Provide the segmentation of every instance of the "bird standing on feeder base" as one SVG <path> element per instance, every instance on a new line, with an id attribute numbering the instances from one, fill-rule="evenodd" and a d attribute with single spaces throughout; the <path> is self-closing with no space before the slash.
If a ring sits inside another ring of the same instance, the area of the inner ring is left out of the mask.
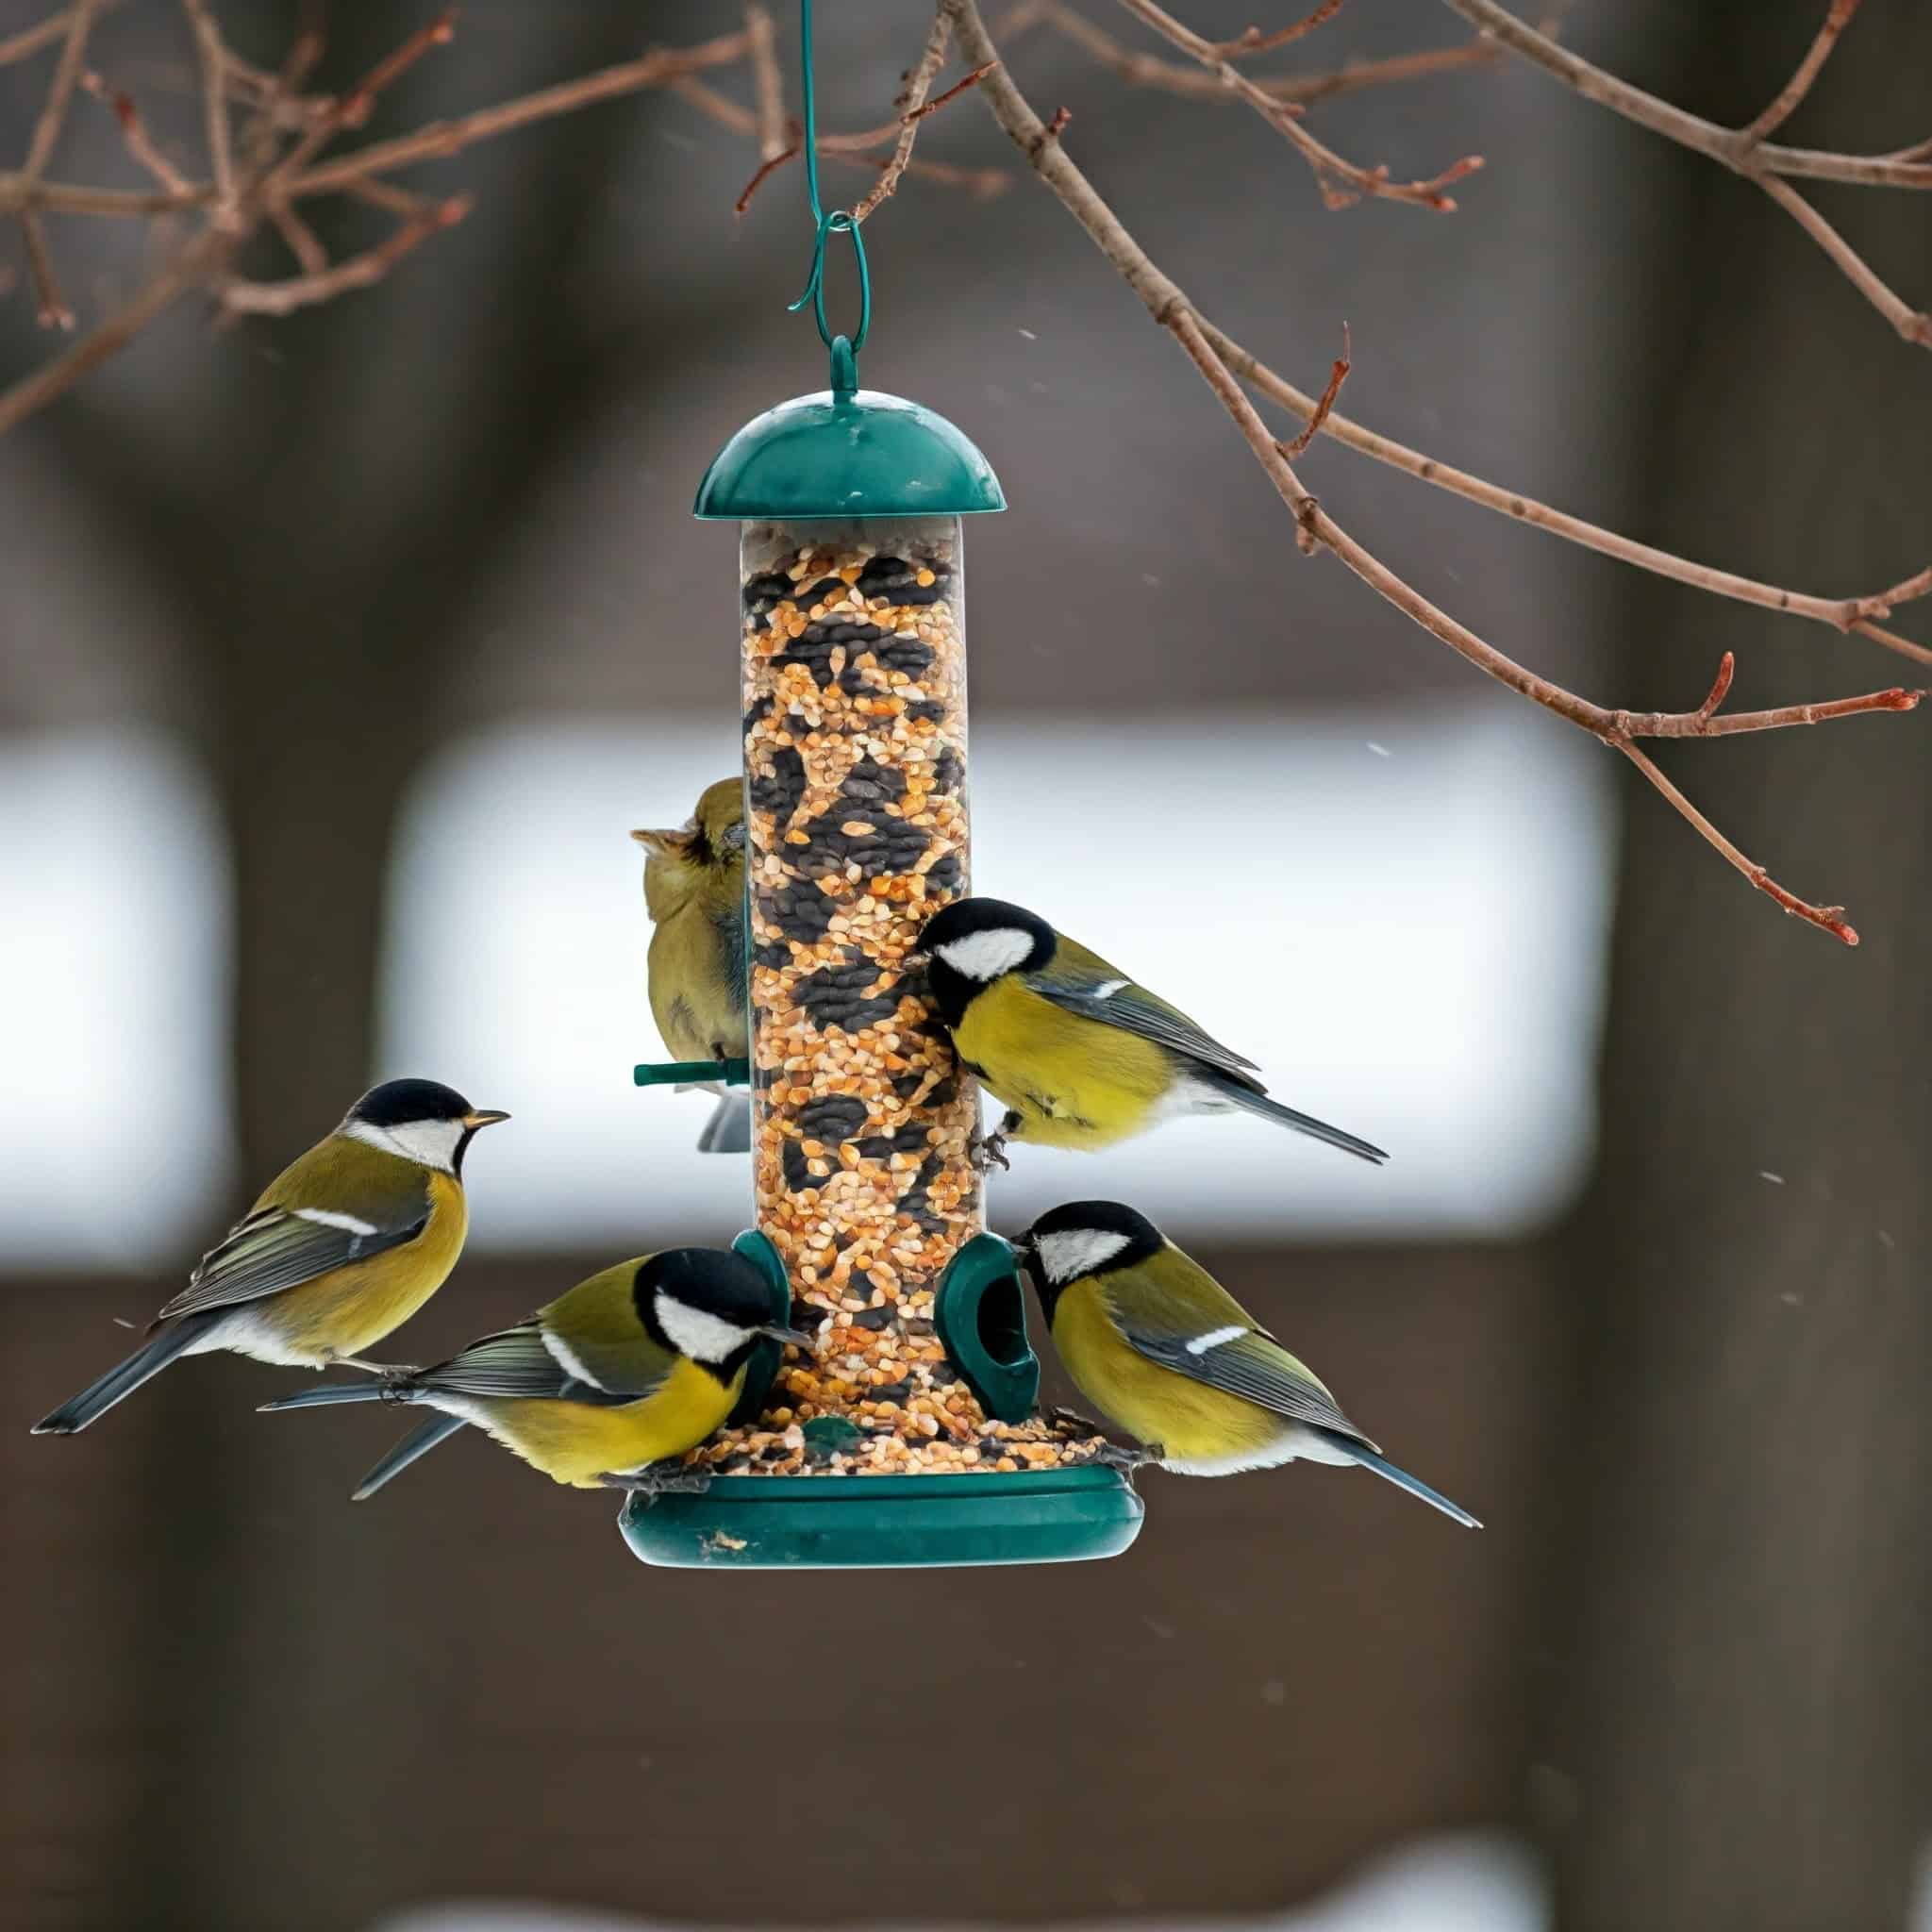
<path id="1" fill-rule="evenodd" d="M 1197 1113 L 1249 1112 L 1378 1164 L 1389 1157 L 1364 1140 L 1277 1103 L 1267 1095 L 1250 1061 L 1216 1041 L 1186 1015 L 1023 908 L 991 898 L 968 898 L 943 908 L 928 921 L 918 942 L 933 998 L 963 1066 L 1009 1108 L 998 1132 L 978 1146 L 980 1164 L 1001 1163 L 1005 1142 L 1019 1139 L 1089 1151 L 1112 1144 L 1171 1119 Z"/>
<path id="2" fill-rule="evenodd" d="M 659 1031 L 674 1058 L 695 1060 L 742 1058 L 749 1054 L 743 916 L 745 828 L 741 779 L 734 777 L 712 784 L 702 793 L 691 821 L 677 830 L 634 830 L 631 835 L 647 852 L 644 875 L 645 907 L 655 927 L 647 957 L 649 1002 Z M 742 1153 L 750 1148 L 750 1098 L 721 1087 L 706 1087 L 721 1099 L 698 1142 L 700 1152 Z"/>
<path id="3" fill-rule="evenodd" d="M 1302 1459 L 1366 1467 L 1469 1528 L 1482 1526 L 1470 1513 L 1381 1457 L 1379 1449 L 1342 1414 L 1325 1385 L 1258 1325 L 1205 1270 L 1167 1241 L 1146 1218 L 1119 1202 L 1070 1203 L 1041 1217 L 1016 1245 L 1030 1273 L 1057 1350 L 1082 1394 L 1147 1447 L 1148 1458 L 1175 1474 L 1215 1476 Z"/>
<path id="4" fill-rule="evenodd" d="M 558 1483 L 583 1488 L 617 1488 L 649 1494 L 705 1486 L 704 1473 L 662 1468 L 715 1432 L 738 1403 L 752 1350 L 762 1337 L 810 1348 L 813 1338 L 773 1321 L 766 1279 L 749 1260 L 730 1251 L 686 1247 L 631 1258 L 587 1278 L 515 1327 L 480 1339 L 442 1364 L 370 1382 L 325 1385 L 263 1406 L 267 1412 L 375 1401 L 426 1405 L 440 1411 L 376 1464 L 353 1494 L 360 1502 L 465 1424 L 475 1424 Z"/>
<path id="5" fill-rule="evenodd" d="M 33 1426 L 36 1434 L 75 1434 L 181 1356 L 226 1349 L 275 1365 L 323 1368 L 338 1363 L 377 1371 L 358 1357 L 418 1310 L 446 1279 L 461 1251 L 468 1219 L 459 1171 L 470 1141 L 478 1128 L 509 1118 L 499 1110 L 475 1108 L 459 1093 L 436 1082 L 405 1078 L 378 1086 L 360 1097 L 338 1127 L 276 1177 L 220 1244 L 204 1256 L 184 1290 L 161 1309 L 142 1348 Z"/>

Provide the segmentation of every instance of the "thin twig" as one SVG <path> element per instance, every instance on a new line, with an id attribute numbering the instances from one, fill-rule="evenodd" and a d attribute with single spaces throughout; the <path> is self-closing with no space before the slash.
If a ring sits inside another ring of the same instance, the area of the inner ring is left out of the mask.
<path id="1" fill-rule="evenodd" d="M 154 143 L 130 94 L 107 83 L 100 75 L 91 71 L 83 75 L 81 84 L 85 91 L 107 105 L 116 117 L 130 157 L 152 175 L 178 205 L 192 205 L 197 192 Z"/>
<path id="2" fill-rule="evenodd" d="M 1825 18 L 1798 67 L 1786 84 L 1752 122 L 1740 130 L 1740 143 L 1746 147 L 1755 147 L 1776 130 L 1806 97 L 1834 49 L 1839 37 L 1857 11 L 1861 0 L 1831 0 Z"/>
<path id="3" fill-rule="evenodd" d="M 1798 190 L 1776 175 L 1762 174 L 1750 177 L 1797 222 L 1853 285 L 1906 341 L 1932 349 L 1932 316 L 1915 309 L 1892 291 Z"/>
<path id="4" fill-rule="evenodd" d="M 231 151 L 227 99 L 228 70 L 223 40 L 206 0 L 181 0 L 194 35 L 202 71 L 205 119 L 211 174 L 215 192 L 215 220 L 224 223 L 235 222 L 236 189 Z"/>
<path id="5" fill-rule="evenodd" d="M 1124 81 L 1218 106 L 1239 105 L 1241 97 L 1230 92 L 1217 74 L 1157 58 L 1127 47 L 1091 20 L 1058 0 L 1022 0 L 1001 24 L 1002 40 L 1043 23 Z M 1370 87 L 1427 77 L 1457 68 L 1492 65 L 1506 58 L 1503 49 L 1484 38 L 1461 45 L 1372 60 L 1350 61 L 1329 73 L 1311 75 L 1252 75 L 1253 84 L 1275 100 L 1288 104 L 1303 104 Z"/>
<path id="6" fill-rule="evenodd" d="M 895 105 L 901 116 L 893 152 L 878 180 L 851 211 L 854 225 L 860 224 L 893 193 L 912 156 L 920 121 L 932 83 L 944 60 L 951 32 L 950 24 L 942 10 L 935 13 L 926 42 L 917 64 L 908 73 Z"/>
<path id="7" fill-rule="evenodd" d="M 39 212 L 30 209 L 20 216 L 31 279 L 35 288 L 38 325 L 71 332 L 76 325 L 74 311 L 66 305 L 54 269 Z"/>
<path id="8" fill-rule="evenodd" d="M 775 34 L 772 15 L 760 0 L 747 0 L 744 11 L 748 63 L 753 76 L 758 154 L 761 161 L 772 161 L 787 144 L 783 82 L 775 50 Z"/>
<path id="9" fill-rule="evenodd" d="M 1778 586 L 1719 569 L 1639 541 L 1458 469 L 1331 410 L 1323 432 L 1350 448 L 1488 509 L 1630 565 L 1706 591 L 1770 610 L 1790 612 L 1828 625 L 1840 633 L 1857 631 L 1916 661 L 1932 664 L 1932 648 L 1880 628 L 1875 621 L 1907 598 L 1889 591 L 1878 596 L 1828 598 Z M 1217 354 L 1258 392 L 1307 421 L 1318 408 L 1317 399 L 1291 383 L 1204 316 L 1200 322 Z"/>
<path id="10" fill-rule="evenodd" d="M 983 92 L 997 122 L 1159 323 L 1172 333 L 1241 431 L 1308 542 L 1328 548 L 1365 583 L 1484 673 L 1621 751 L 1639 736 L 1710 736 L 1724 730 L 1764 730 L 1861 713 L 1911 709 L 1923 694 L 1894 690 L 1819 706 L 1716 717 L 1727 680 L 1723 677 L 1695 712 L 1639 714 L 1608 710 L 1526 669 L 1470 630 L 1382 564 L 1331 518 L 1301 483 L 1291 463 L 1201 325 L 1184 291 L 1153 262 L 1039 118 L 1003 68 L 990 75 Z M 974 0 L 943 0 L 966 57 L 982 62 L 998 57 Z M 1684 803 L 1679 807 L 1729 860 L 1768 891 L 1772 883 Z M 1852 944 L 1857 935 L 1834 918 L 1814 916 L 1812 921 Z M 1779 888 L 1774 894 L 1791 909 L 1817 914 Z"/>
<path id="11" fill-rule="evenodd" d="M 303 270 L 308 276 L 319 276 L 328 268 L 328 256 L 318 237 L 298 213 L 285 202 L 276 202 L 269 209 L 270 219 Z"/>
<path id="12" fill-rule="evenodd" d="M 1591 101 L 1741 173 L 1755 171 L 1869 185 L 1932 191 L 1932 167 L 1893 156 L 1844 154 L 1760 142 L 1746 147 L 1740 130 L 1726 128 L 1660 99 L 1582 58 L 1491 0 L 1444 0 L 1466 20 Z"/>
<path id="13" fill-rule="evenodd" d="M 1305 427 L 1290 443 L 1278 445 L 1286 458 L 1291 462 L 1300 459 L 1325 424 L 1351 369 L 1351 348 L 1349 328 L 1345 320 L 1342 325 L 1343 349 L 1342 356 L 1333 363 L 1329 378 Z"/>
<path id="14" fill-rule="evenodd" d="M 30 198 L 55 148 L 78 75 L 99 0 L 80 0 L 65 16 L 65 38 L 43 107 L 32 132 L 27 155 L 18 178 L 21 193 Z M 20 219 L 37 301 L 37 319 L 42 326 L 72 331 L 76 322 L 61 292 L 39 213 L 28 201 L 24 202 Z"/>
<path id="15" fill-rule="evenodd" d="M 379 245 L 320 271 L 275 282 L 229 281 L 219 291 L 223 307 L 227 312 L 284 316 L 299 308 L 325 302 L 350 291 L 363 289 L 380 280 L 396 262 L 439 231 L 462 220 L 470 210 L 469 197 L 459 196 L 434 206 L 428 212 L 400 226 Z"/>
<path id="16" fill-rule="evenodd" d="M 75 9 L 65 9 L 43 20 L 31 27 L 0 41 L 0 66 L 12 64 L 58 41 L 72 29 Z"/>
<path id="17" fill-rule="evenodd" d="M 683 49 L 660 50 L 476 112 L 428 125 L 410 134 L 360 148 L 325 164 L 306 168 L 287 184 L 292 199 L 342 190 L 349 183 L 454 155 L 475 142 L 604 100 L 665 84 L 679 75 L 735 63 L 745 57 L 747 40 L 741 29 Z"/>
<path id="18" fill-rule="evenodd" d="M 1252 25 L 1243 34 L 1231 41 L 1215 44 L 1214 51 L 1224 58 L 1231 60 L 1250 58 L 1292 42 L 1318 29 L 1338 13 L 1345 0 L 1321 0 L 1310 13 L 1291 25 L 1265 35 Z"/>
<path id="19" fill-rule="evenodd" d="M 1215 46 L 1168 13 L 1153 0 L 1120 0 L 1120 4 L 1174 45 L 1219 76 L 1225 88 L 1243 100 L 1294 146 L 1313 170 L 1326 205 L 1338 208 L 1363 198 L 1390 199 L 1448 212 L 1457 206 L 1444 189 L 1483 166 L 1481 156 L 1467 155 L 1431 179 L 1402 182 L 1391 179 L 1386 167 L 1365 168 L 1345 159 L 1298 124 L 1298 109 L 1269 93 L 1219 54 Z"/>
<path id="20" fill-rule="evenodd" d="M 1771 877 L 1766 869 L 1749 858 L 1702 813 L 1666 775 L 1641 748 L 1626 740 L 1611 742 L 1693 828 L 1757 889 L 1764 892 L 1790 915 L 1806 921 L 1833 935 L 1848 947 L 1859 944 L 1858 932 L 1844 918 L 1843 906 L 1815 906 L 1800 898 Z"/>

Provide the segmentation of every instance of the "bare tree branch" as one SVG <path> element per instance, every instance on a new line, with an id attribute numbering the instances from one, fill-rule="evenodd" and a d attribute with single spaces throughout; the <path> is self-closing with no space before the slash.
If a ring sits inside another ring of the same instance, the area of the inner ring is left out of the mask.
<path id="1" fill-rule="evenodd" d="M 1266 34 L 1252 25 L 1235 40 L 1216 44 L 1214 51 L 1227 60 L 1245 58 L 1286 45 L 1320 28 L 1340 11 L 1344 0 L 1319 0 L 1319 4 L 1308 14 L 1286 26 Z"/>
<path id="2" fill-rule="evenodd" d="M 116 116 L 130 157 L 158 181 L 169 196 L 181 206 L 192 205 L 195 190 L 154 144 L 129 93 L 108 85 L 99 75 L 89 71 L 82 75 L 81 86 L 92 95 L 107 104 Z"/>
<path id="3" fill-rule="evenodd" d="M 1301 482 L 1282 445 L 1272 436 L 1232 369 L 1213 346 L 1184 291 L 1155 264 L 1074 162 L 1001 67 L 989 75 L 984 91 L 994 118 L 1161 325 L 1172 333 L 1229 415 L 1294 518 L 1304 545 L 1326 547 L 1372 589 L 1485 674 L 1635 759 L 1660 791 L 1669 784 L 1633 742 L 1641 737 L 1698 737 L 1776 728 L 1861 714 L 1912 709 L 1924 694 L 1895 689 L 1817 706 L 1794 706 L 1723 718 L 1716 714 L 1730 682 L 1724 666 L 1702 706 L 1690 712 L 1638 714 L 1601 707 L 1532 672 L 1483 640 L 1392 572 L 1332 519 Z M 1852 945 L 1858 938 L 1835 908 L 1816 908 L 1776 886 L 1671 788 L 1664 793 L 1733 865 L 1792 911 Z M 999 58 L 974 0 L 941 0 L 966 57 L 982 64 Z"/>
<path id="4" fill-rule="evenodd" d="M 65 15 L 66 38 L 42 110 L 36 123 L 19 180 L 24 193 L 29 194 L 41 178 L 57 142 L 81 67 L 87 41 L 100 0 L 81 0 Z M 37 300 L 37 318 L 41 325 L 72 331 L 76 321 L 61 293 L 38 212 L 25 205 L 20 218 Z"/>
<path id="5" fill-rule="evenodd" d="M 441 229 L 464 220 L 472 207 L 468 196 L 458 196 L 435 206 L 399 226 L 388 239 L 366 252 L 292 278 L 271 283 L 231 279 L 220 289 L 220 301 L 226 313 L 283 316 L 302 308 L 323 303 L 349 291 L 367 288 L 382 278 L 395 263 Z"/>
<path id="6" fill-rule="evenodd" d="M 1825 18 L 1801 63 L 1790 80 L 1757 117 L 1740 131 L 1740 139 L 1745 147 L 1756 146 L 1776 130 L 1806 97 L 1834 49 L 1839 36 L 1856 12 L 1861 0 L 1832 0 Z"/>
<path id="7" fill-rule="evenodd" d="M 205 119 L 214 193 L 215 217 L 218 222 L 232 223 L 235 218 L 236 184 L 231 152 L 227 97 L 229 73 L 223 40 L 205 0 L 181 0 L 193 32 L 202 70 Z"/>
<path id="8" fill-rule="evenodd" d="M 1466 156 L 1431 179 L 1396 182 L 1385 167 L 1364 168 L 1341 157 L 1298 124 L 1299 108 L 1277 99 L 1239 71 L 1215 46 L 1169 14 L 1153 0 L 1120 0 L 1120 5 L 1219 77 L 1224 87 L 1244 101 L 1295 147 L 1313 170 L 1327 207 L 1341 208 L 1367 196 L 1399 201 L 1452 212 L 1456 201 L 1441 191 L 1483 165 L 1481 156 Z"/>

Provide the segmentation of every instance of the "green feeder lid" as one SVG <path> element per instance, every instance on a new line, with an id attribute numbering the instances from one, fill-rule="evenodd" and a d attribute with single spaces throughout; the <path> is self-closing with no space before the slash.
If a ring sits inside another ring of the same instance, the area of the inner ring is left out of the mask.
<path id="1" fill-rule="evenodd" d="M 1007 508 L 1000 485 L 987 458 L 956 425 L 914 401 L 858 387 L 850 351 L 841 336 L 833 345 L 833 388 L 782 403 L 743 425 L 714 458 L 699 488 L 693 512 L 700 519 L 899 517 L 991 512 Z"/>
<path id="2" fill-rule="evenodd" d="M 635 1556 L 649 1565 L 695 1569 L 892 1569 L 1023 1564 L 1105 1558 L 1123 1553 L 1139 1534 L 1145 1505 L 1118 1471 L 1081 1464 L 1029 1472 L 910 1476 L 719 1476 L 703 1494 L 628 1498 L 618 1521 Z"/>

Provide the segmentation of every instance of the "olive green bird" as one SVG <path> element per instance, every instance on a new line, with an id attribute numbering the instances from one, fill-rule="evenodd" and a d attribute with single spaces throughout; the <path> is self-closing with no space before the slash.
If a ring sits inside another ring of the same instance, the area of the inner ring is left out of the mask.
<path id="1" fill-rule="evenodd" d="M 1366 1467 L 1468 1528 L 1481 1527 L 1475 1518 L 1423 1482 L 1383 1458 L 1377 1446 L 1347 1419 L 1324 1383 L 1257 1324 L 1210 1274 L 1166 1239 L 1143 1215 L 1119 1202 L 1088 1201 L 1067 1204 L 1039 1218 L 1016 1247 L 1026 1263 L 1060 1359 L 1085 1397 L 1145 1446 L 1145 1458 L 1182 1475 L 1219 1476 L 1299 1459 Z"/>
<path id="2" fill-rule="evenodd" d="M 701 1486 L 702 1479 L 658 1467 L 695 1447 L 724 1423 L 741 1394 L 752 1352 L 763 1337 L 809 1348 L 812 1338 L 774 1320 L 766 1279 L 750 1261 L 731 1251 L 683 1247 L 627 1259 L 585 1279 L 515 1327 L 475 1341 L 449 1360 L 429 1369 L 391 1373 L 381 1380 L 325 1385 L 263 1406 L 267 1412 L 377 1401 L 427 1406 L 439 1411 L 374 1467 L 353 1494 L 360 1502 L 454 1433 L 474 1424 L 561 1485 L 651 1491 Z"/>
<path id="3" fill-rule="evenodd" d="M 375 1369 L 358 1357 L 419 1309 L 447 1278 L 462 1249 L 468 1220 L 460 1170 L 469 1142 L 479 1127 L 509 1118 L 501 1111 L 476 1108 L 446 1085 L 405 1078 L 377 1086 L 360 1098 L 336 1128 L 275 1179 L 155 1319 L 146 1344 L 34 1426 L 34 1434 L 75 1434 L 180 1357 L 225 1349 L 275 1365 L 321 1369 L 337 1362 Z"/>
<path id="4" fill-rule="evenodd" d="M 1024 908 L 984 897 L 960 900 L 933 915 L 918 941 L 933 999 L 960 1060 L 1008 1109 L 998 1132 L 984 1142 L 984 1157 L 999 1160 L 1005 1141 L 1018 1139 L 1072 1149 L 1097 1149 L 1139 1134 L 1166 1120 L 1197 1113 L 1249 1112 L 1377 1164 L 1388 1156 L 1369 1141 L 1280 1104 L 1267 1094 L 1250 1061 L 1221 1044 L 1186 1015 Z"/>
<path id="5" fill-rule="evenodd" d="M 630 835 L 646 849 L 644 886 L 646 910 L 655 926 L 647 957 L 649 1001 L 660 1034 L 675 1058 L 719 1060 L 747 1056 L 749 1040 L 744 956 L 745 828 L 741 780 L 734 777 L 712 784 L 702 793 L 692 817 L 678 830 L 636 830 Z M 698 1143 L 701 1152 L 746 1152 L 750 1145 L 749 1096 L 708 1086 L 722 1096 Z"/>

